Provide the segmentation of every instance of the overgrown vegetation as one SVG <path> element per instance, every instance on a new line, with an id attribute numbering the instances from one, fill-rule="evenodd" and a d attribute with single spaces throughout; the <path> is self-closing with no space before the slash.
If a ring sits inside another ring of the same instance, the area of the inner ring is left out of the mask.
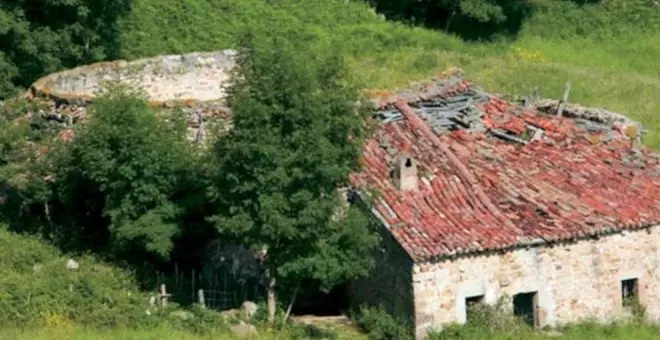
<path id="1" fill-rule="evenodd" d="M 433 340 L 445 340 L 462 339 L 466 340 L 479 339 L 493 339 L 497 340 L 514 339 L 528 339 L 532 340 L 553 339 L 580 340 L 589 339 L 657 339 L 657 333 L 660 329 L 658 326 L 648 324 L 643 315 L 638 315 L 626 320 L 606 325 L 599 324 L 598 322 L 589 320 L 553 330 L 547 330 L 535 331 L 521 319 L 513 315 L 506 307 L 506 302 L 502 298 L 496 305 L 479 304 L 473 307 L 473 312 L 467 321 L 466 325 L 454 325 L 444 328 L 442 332 L 432 333 L 429 338 Z"/>
<path id="2" fill-rule="evenodd" d="M 645 320 L 643 315 L 636 315 L 627 320 L 605 325 L 590 320 L 562 327 L 555 330 L 547 329 L 536 331 L 532 328 L 522 319 L 513 315 L 507 307 L 506 299 L 500 299 L 495 305 L 479 304 L 472 307 L 466 324 L 462 325 L 457 324 L 445 326 L 441 331 L 430 330 L 428 340 L 481 340 L 485 339 L 502 340 L 524 339 L 529 340 L 540 340 L 561 339 L 565 340 L 606 339 L 616 340 L 633 339 L 643 339 L 647 340 L 656 339 L 660 327 L 648 324 Z M 378 340 L 413 339 L 408 329 L 403 321 L 395 318 L 388 314 L 381 308 L 364 307 L 355 312 L 352 316 L 359 327 L 372 339 Z"/>
<path id="3" fill-rule="evenodd" d="M 5 203 L 0 207 L 3 219 L 13 231 L 38 233 L 67 251 L 90 251 L 112 260 L 126 260 L 134 265 L 141 265 L 145 262 L 156 265 L 169 262 L 171 254 L 179 254 L 179 258 L 197 258 L 201 249 L 189 246 L 189 242 L 202 247 L 213 232 L 209 223 L 204 220 L 208 214 L 205 198 L 208 179 L 206 173 L 205 155 L 186 139 L 187 131 L 183 116 L 177 112 L 159 114 L 149 108 L 142 95 L 122 86 L 110 86 L 91 107 L 89 121 L 69 127 L 64 123 L 46 120 L 35 114 L 26 118 L 26 111 L 39 112 L 41 108 L 20 100 L 8 101 L 3 109 L 4 114 L 0 123 L 3 127 L 2 143 L 6 146 L 1 150 L 5 163 L 0 165 L 0 179 L 4 184 Z"/>
<path id="4" fill-rule="evenodd" d="M 186 200 L 195 195 L 203 195 L 202 189 L 195 185 L 199 152 L 186 140 L 187 130 L 181 115 L 170 115 L 163 119 L 147 106 L 146 99 L 128 89 L 110 87 L 92 106 L 89 122 L 77 126 L 73 140 L 54 153 L 55 200 L 61 210 L 58 233 L 55 237 L 61 243 L 66 242 L 98 251 L 110 246 L 112 251 L 127 254 L 149 254 L 167 260 L 174 246 L 174 239 L 181 234 L 184 227 L 182 221 L 186 214 Z"/>
<path id="5" fill-rule="evenodd" d="M 45 111 L 22 100 L 10 101 L 3 107 L 5 120 L 0 121 L 9 132 L 0 136 L 3 190 L 3 218 L 12 230 L 40 235 L 65 250 L 76 253 L 90 252 L 106 260 L 139 270 L 139 278 L 177 260 L 189 260 L 193 267 L 201 265 L 203 246 L 216 239 L 256 251 L 265 250 L 259 261 L 268 276 L 268 320 L 275 322 L 276 293 L 293 290 L 291 304 L 302 281 L 327 292 L 334 286 L 368 271 L 373 263 L 368 255 L 378 241 L 365 215 L 354 209 L 343 210 L 337 189 L 347 184 L 348 175 L 357 169 L 363 141 L 367 133 L 364 108 L 357 107 L 359 92 L 340 55 L 319 46 L 287 41 L 269 36 L 252 36 L 241 45 L 238 65 L 230 93 L 235 127 L 227 134 L 218 137 L 215 147 L 210 149 L 189 141 L 182 112 L 158 112 L 150 108 L 142 94 L 122 85 L 109 85 L 90 106 L 86 121 L 74 125 L 56 118 L 46 128 L 39 125 L 50 121 L 35 113 Z M 82 326 L 104 326 L 82 320 Z"/>
<path id="6" fill-rule="evenodd" d="M 42 75 L 83 63 L 119 57 L 120 33 L 117 20 L 130 12 L 131 0 L 48 0 L 42 1 L 11 0 L 0 3 L 0 99 L 15 92 L 18 87 L 25 87 Z"/>
<path id="7" fill-rule="evenodd" d="M 368 307 L 364 306 L 353 312 L 351 316 L 354 321 L 370 338 L 378 340 L 408 340 L 413 338 L 409 326 L 405 322 L 394 317 L 389 314 L 381 307 Z"/>
<path id="8" fill-rule="evenodd" d="M 220 323 L 217 315 L 212 315 L 213 322 L 209 323 L 203 312 L 192 309 L 197 320 L 189 323 L 175 319 L 168 319 L 168 314 L 178 307 L 173 304 L 170 309 L 154 308 L 149 305 L 147 294 L 140 291 L 135 278 L 131 273 L 103 263 L 89 255 L 78 257 L 78 268 L 68 268 L 67 257 L 63 256 L 54 246 L 44 244 L 43 240 L 35 237 L 17 235 L 6 230 L 4 226 L 0 226 L 0 245 L 4 255 L 0 259 L 0 306 L 4 312 L 0 316 L 0 327 L 45 327 L 68 331 L 80 327 L 111 328 L 170 327 L 191 331 L 208 332 L 225 327 Z"/>
<path id="9" fill-rule="evenodd" d="M 532 339 L 537 336 L 531 327 L 530 327 L 521 319 L 515 316 L 506 308 L 508 304 L 506 300 L 502 298 L 494 305 L 490 305 L 478 303 L 470 307 L 471 314 L 469 314 L 465 325 L 451 325 L 443 328 L 442 332 L 432 332 L 430 339 L 435 340 L 464 339 L 509 339 L 513 338 L 526 339 Z"/>
<path id="10" fill-rule="evenodd" d="M 654 100 L 660 92 L 660 13 L 655 0 L 428 0 L 424 1 L 264 0 L 122 1 L 84 0 L 13 1 L 0 3 L 0 99 L 6 99 L 46 73 L 94 61 L 238 47 L 243 53 L 232 91 L 237 127 L 208 152 L 189 144 L 180 114 L 154 112 L 138 94 L 124 88 L 112 88 L 94 104 L 88 122 L 74 126 L 25 114 L 49 110 L 39 103 L 13 99 L 0 103 L 0 216 L 7 229 L 41 236 L 55 246 L 0 229 L 0 285 L 1 325 L 44 327 L 45 332 L 16 330 L 14 338 L 99 338 L 196 337 L 226 330 L 209 311 L 193 310 L 196 321 L 147 317 L 138 278 L 153 274 L 155 267 L 181 261 L 197 266 L 205 243 L 215 238 L 265 251 L 264 263 L 270 274 L 271 313 L 275 304 L 275 290 L 288 300 L 278 302 L 278 320 L 282 320 L 300 282 L 312 283 L 324 290 L 370 269 L 369 249 L 377 243 L 361 213 L 349 209 L 344 219 L 332 220 L 337 204 L 335 189 L 345 183 L 347 174 L 354 169 L 364 135 L 363 116 L 353 114 L 359 87 L 389 89 L 428 77 L 451 66 L 463 67 L 469 78 L 489 89 L 506 95 L 525 94 L 538 85 L 544 97 L 558 97 L 566 80 L 574 81 L 570 100 L 619 111 L 643 122 L 650 130 L 645 143 L 660 148 L 660 102 Z M 475 339 L 548 338 L 495 308 L 484 307 L 477 320 L 433 336 L 439 339 Z M 585 323 L 560 329 L 565 339 L 652 339 L 659 329 L 635 319 L 630 322 L 607 326 Z M 407 328 L 378 309 L 364 309 L 354 318 L 372 339 L 406 339 Z M 264 338 L 306 338 L 307 330 L 290 328 L 262 332 Z M 65 258 L 53 246 L 72 253 L 83 264 L 78 272 L 65 269 Z M 107 331 L 107 327 L 150 328 L 143 331 Z M 131 273 L 118 268 L 117 263 L 136 269 Z M 241 40 L 245 31 L 252 32 L 252 39 Z"/>
<path id="11" fill-rule="evenodd" d="M 78 269 L 67 268 L 68 258 L 53 246 L 45 244 L 42 238 L 20 235 L 7 231 L 4 226 L 0 226 L 0 246 L 4 254 L 0 258 L 0 307 L 4 311 L 0 316 L 0 339 L 152 339 L 156 337 L 166 339 L 235 339 L 236 335 L 229 331 L 230 325 L 224 322 L 219 313 L 194 306 L 184 309 L 172 302 L 166 307 L 150 306 L 149 296 L 154 294 L 141 291 L 133 273 L 102 262 L 90 255 L 77 256 Z M 256 316 L 255 322 L 259 327 L 259 339 L 304 339 L 328 337 L 335 339 L 356 339 L 355 334 L 336 330 L 318 328 L 314 329 L 293 325 L 275 329 L 269 329 L 260 324 L 266 317 Z"/>

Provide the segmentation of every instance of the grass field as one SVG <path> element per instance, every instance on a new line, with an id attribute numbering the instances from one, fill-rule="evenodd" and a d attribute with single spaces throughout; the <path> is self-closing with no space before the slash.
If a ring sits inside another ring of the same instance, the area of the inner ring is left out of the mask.
<path id="1" fill-rule="evenodd" d="M 553 339 L 562 340 L 651 340 L 660 339 L 660 329 L 655 327 L 632 324 L 607 327 L 594 324 L 580 324 L 568 328 L 560 332 L 554 331 L 531 333 L 498 332 L 492 333 L 487 333 L 477 329 L 473 332 L 464 332 L 457 336 L 441 336 L 436 339 L 441 340 L 521 340 L 551 340 Z"/>
<path id="2" fill-rule="evenodd" d="M 214 333 L 206 335 L 200 335 L 188 332 L 161 327 L 162 328 L 140 330 L 134 329 L 106 329 L 102 330 L 94 329 L 68 328 L 46 328 L 28 330 L 22 329 L 0 329 L 0 340 L 89 340 L 93 339 L 124 340 L 229 340 L 239 339 L 236 335 L 230 332 Z M 298 332 L 261 330 L 248 339 L 262 340 L 324 339 L 322 338 L 337 340 L 369 340 L 366 336 L 351 329 L 338 329 L 331 333 L 325 332 L 316 336 L 311 336 Z"/>
<path id="3" fill-rule="evenodd" d="M 432 339 L 453 340 L 553 340 L 649 340 L 660 339 L 660 328 L 634 323 L 630 324 L 611 326 L 601 326 L 594 324 L 586 323 L 569 327 L 559 332 L 498 332 L 488 333 L 481 329 L 463 331 L 459 334 L 447 334 Z M 172 329 L 162 328 L 144 330 L 126 329 L 104 330 L 65 328 L 40 328 L 42 329 L 24 330 L 8 329 L 0 330 L 0 340 L 87 340 L 91 339 L 126 340 L 227 340 L 237 339 L 232 333 L 215 333 L 204 336 Z M 269 331 L 260 330 L 258 334 L 249 339 L 258 340 L 322 339 L 325 337 L 306 337 L 285 332 Z M 339 330 L 330 336 L 326 336 L 325 339 L 344 340 L 368 340 L 366 336 L 347 330 Z"/>
<path id="4" fill-rule="evenodd" d="M 373 87 L 387 88 L 406 85 L 409 81 L 426 78 L 431 74 L 453 66 L 464 69 L 468 78 L 490 91 L 507 95 L 522 95 L 531 93 L 535 86 L 539 86 L 543 97 L 560 98 L 565 82 L 572 79 L 573 85 L 569 100 L 588 106 L 602 107 L 627 114 L 632 118 L 641 121 L 650 131 L 645 137 L 645 143 L 655 148 L 660 148 L 660 91 L 660 65 L 652 60 L 660 56 L 660 35 L 647 36 L 631 42 L 627 39 L 613 40 L 608 48 L 602 48 L 602 44 L 588 39 L 560 40 L 553 41 L 536 38 L 524 38 L 515 42 L 485 45 L 465 45 L 455 50 L 412 49 L 353 59 L 355 71 Z"/>

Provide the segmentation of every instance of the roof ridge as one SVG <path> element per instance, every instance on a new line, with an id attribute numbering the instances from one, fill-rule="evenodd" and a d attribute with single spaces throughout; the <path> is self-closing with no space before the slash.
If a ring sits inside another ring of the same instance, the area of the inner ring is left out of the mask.
<path id="1" fill-rule="evenodd" d="M 432 132 L 426 124 L 416 115 L 412 109 L 404 99 L 400 97 L 395 102 L 396 108 L 401 112 L 406 119 L 412 126 L 413 130 L 418 129 L 439 149 L 447 155 L 449 161 L 457 171 L 457 174 L 462 181 L 466 182 L 476 195 L 478 199 L 484 206 L 496 219 L 501 221 L 505 226 L 513 231 L 518 235 L 522 235 L 522 231 L 494 205 L 479 185 L 477 180 L 465 166 L 461 162 L 456 155 L 440 141 L 436 134 Z"/>

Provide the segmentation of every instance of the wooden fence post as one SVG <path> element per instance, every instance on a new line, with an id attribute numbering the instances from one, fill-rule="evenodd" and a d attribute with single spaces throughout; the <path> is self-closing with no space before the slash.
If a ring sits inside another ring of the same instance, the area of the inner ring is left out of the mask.
<path id="1" fill-rule="evenodd" d="M 165 284 L 161 284 L 160 288 L 160 292 L 159 296 L 161 301 L 161 306 L 164 307 L 167 305 L 168 299 L 168 298 L 172 295 L 167 293 Z"/>
<path id="2" fill-rule="evenodd" d="M 204 293 L 203 289 L 199 289 L 198 292 L 198 301 L 202 308 L 206 308 L 205 301 Z"/>
<path id="3" fill-rule="evenodd" d="M 193 268 L 191 275 L 191 297 L 192 301 L 194 301 L 195 287 L 195 271 Z"/>
<path id="4" fill-rule="evenodd" d="M 568 98 L 572 85 L 572 81 L 569 80 L 566 84 L 565 86 L 563 95 L 558 104 L 556 114 L 558 116 L 562 116 L 564 104 L 568 102 Z"/>

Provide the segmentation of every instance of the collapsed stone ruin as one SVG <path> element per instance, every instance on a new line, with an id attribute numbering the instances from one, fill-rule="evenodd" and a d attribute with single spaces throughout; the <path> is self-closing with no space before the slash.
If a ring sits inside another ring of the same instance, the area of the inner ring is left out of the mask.
<path id="1" fill-rule="evenodd" d="M 181 109 L 187 117 L 190 139 L 202 140 L 207 127 L 214 125 L 226 128 L 231 128 L 231 112 L 225 103 L 226 87 L 230 72 L 234 65 L 236 50 L 224 50 L 222 51 L 160 56 L 132 61 L 114 61 L 82 66 L 48 75 L 36 81 L 25 95 L 30 99 L 44 101 L 44 108 L 37 114 L 46 119 L 61 122 L 65 127 L 85 119 L 87 112 L 86 108 L 94 99 L 107 83 L 118 83 L 142 90 L 151 106 L 165 110 Z"/>
<path id="2" fill-rule="evenodd" d="M 187 117 L 190 140 L 202 141 L 210 126 L 220 127 L 224 132 L 232 126 L 231 111 L 226 102 L 226 85 L 235 62 L 236 50 L 221 51 L 160 56 L 132 61 L 122 61 L 106 62 L 83 66 L 49 75 L 37 80 L 26 94 L 28 98 L 45 101 L 44 109 L 37 113 L 43 118 L 60 122 L 65 128 L 86 118 L 86 109 L 106 83 L 111 82 L 125 84 L 143 91 L 152 106 L 164 110 L 181 109 Z M 462 82 L 461 69 L 451 69 L 439 80 L 416 83 L 399 92 L 389 92 L 385 95 L 372 96 L 372 103 L 376 109 L 374 117 L 385 122 L 400 120 L 403 116 L 394 109 L 393 101 L 398 97 L 417 104 L 436 132 L 450 131 L 459 128 L 471 131 L 482 131 L 486 129 L 479 106 L 494 96 L 475 86 L 467 93 L 438 101 L 428 100 L 446 89 Z M 629 119 L 624 115 L 602 109 L 584 107 L 576 104 L 564 103 L 562 109 L 563 115 L 574 119 L 577 125 L 589 131 L 603 133 L 610 137 L 628 134 L 640 141 L 644 131 L 640 123 Z M 531 108 L 550 115 L 555 114 L 559 104 L 559 100 L 543 99 L 536 97 L 523 97 L 519 114 L 523 114 L 524 108 Z M 501 138 L 514 138 L 501 131 L 490 131 Z M 535 131 L 529 131 L 529 138 L 533 138 Z"/>

